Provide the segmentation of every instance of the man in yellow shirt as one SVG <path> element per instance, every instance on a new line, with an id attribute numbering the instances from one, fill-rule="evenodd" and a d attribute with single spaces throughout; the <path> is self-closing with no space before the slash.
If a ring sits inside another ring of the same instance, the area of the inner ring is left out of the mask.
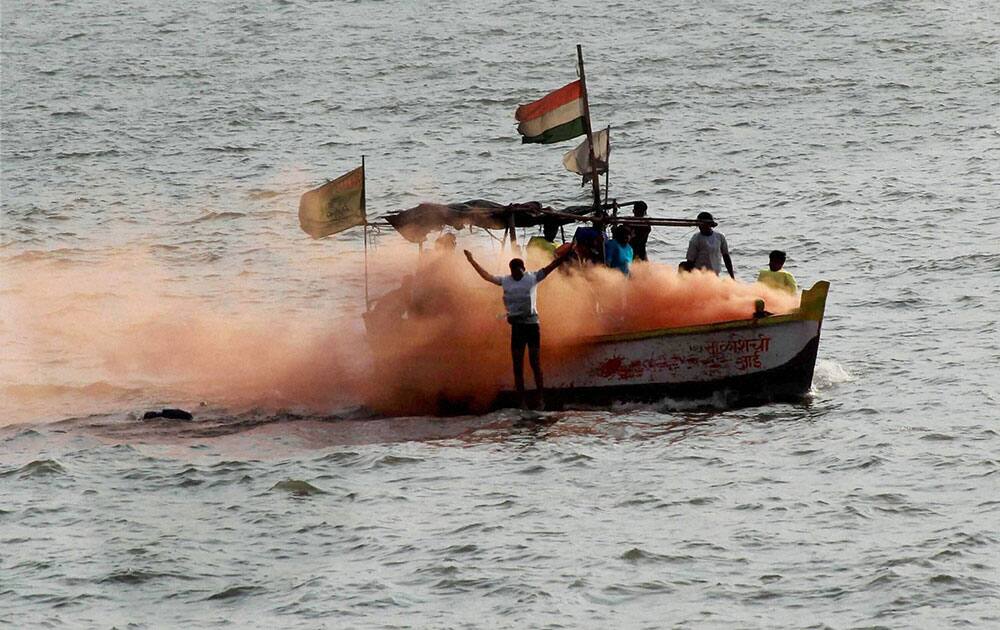
<path id="1" fill-rule="evenodd" d="M 781 289 L 793 293 L 797 292 L 797 285 L 793 275 L 782 269 L 786 260 L 786 256 L 785 252 L 778 250 L 770 251 L 769 260 L 769 269 L 761 270 L 758 276 L 757 281 L 765 284 L 774 288 Z"/>
<path id="2" fill-rule="evenodd" d="M 533 236 L 528 240 L 526 254 L 529 260 L 528 262 L 534 266 L 544 266 L 554 259 L 557 246 L 554 242 L 559 230 L 559 224 L 552 221 L 546 221 L 543 225 L 543 232 L 544 236 Z"/>

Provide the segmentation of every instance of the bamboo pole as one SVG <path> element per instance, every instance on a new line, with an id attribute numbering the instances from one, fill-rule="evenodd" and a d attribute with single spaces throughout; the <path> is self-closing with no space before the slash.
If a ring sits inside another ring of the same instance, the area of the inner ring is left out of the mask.
<path id="1" fill-rule="evenodd" d="M 701 223 L 695 219 L 675 219 L 655 217 L 604 217 L 599 219 L 609 223 L 616 224 L 638 225 L 688 227 L 698 227 Z M 580 215 L 556 211 L 541 210 L 540 213 L 546 216 L 572 220 L 576 222 L 589 222 L 594 221 L 597 217 L 586 215 Z M 628 205 L 634 205 L 635 202 L 618 203 L 619 206 Z"/>
<path id="2" fill-rule="evenodd" d="M 630 225 L 644 225 L 668 227 L 697 227 L 702 224 L 695 219 L 675 219 L 655 217 L 620 217 L 616 219 L 609 217 L 596 217 L 589 215 L 583 215 L 567 213 L 556 211 L 544 211 L 540 214 L 557 218 L 565 219 L 575 222 L 587 223 L 599 220 L 611 223 L 618 223 Z M 633 201 L 619 204 L 619 206 L 635 205 Z M 378 224 L 393 227 L 388 221 Z M 509 227 L 504 229 L 505 237 L 508 233 Z"/>
<path id="3" fill-rule="evenodd" d="M 550 217 L 563 220 L 567 223 L 584 223 L 597 222 L 608 224 L 643 225 L 661 227 L 698 227 L 702 224 L 696 219 L 649 217 L 620 216 L 616 214 L 610 215 L 604 210 L 611 209 L 619 209 L 636 205 L 639 201 L 615 201 L 603 204 L 585 214 L 579 214 L 546 209 L 533 211 L 537 220 L 542 221 L 539 217 Z M 504 218 L 505 225 L 501 242 L 501 252 L 506 244 L 506 237 L 510 237 L 512 241 L 512 250 L 517 244 L 517 238 L 515 224 L 515 213 L 507 211 Z M 394 227 L 387 220 L 383 219 L 376 225 Z M 423 243 L 420 243 L 421 252 Z"/>
<path id="4" fill-rule="evenodd" d="M 366 184 L 365 161 L 365 156 L 362 154 L 362 210 L 365 221 L 363 230 L 364 248 L 364 284 L 366 312 L 370 312 L 369 288 L 368 255 L 368 229 L 369 225 L 367 217 L 366 198 Z"/>
<path id="5" fill-rule="evenodd" d="M 584 120 L 584 128 L 588 143 L 589 158 L 591 169 L 591 177 L 595 209 L 601 205 L 600 182 L 598 177 L 593 143 L 593 137 L 590 118 L 589 99 L 587 90 L 583 58 L 582 53 L 582 46 L 577 44 L 578 62 L 578 67 L 583 98 Z"/>
<path id="6" fill-rule="evenodd" d="M 508 228 L 510 236 L 510 244 L 512 253 L 516 255 L 518 254 L 517 246 L 518 246 L 516 231 L 515 218 L 514 213 L 510 212 L 508 214 Z"/>
<path id="7" fill-rule="evenodd" d="M 605 164 L 605 181 L 604 204 L 607 205 L 609 197 L 609 184 L 610 162 L 610 153 L 611 149 L 610 144 L 610 124 L 606 127 L 607 147 L 607 152 Z"/>
<path id="8" fill-rule="evenodd" d="M 612 222 L 627 225 L 642 225 L 672 227 L 699 227 L 702 223 L 696 220 L 690 219 L 674 219 L 662 218 L 640 217 L 621 217 Z"/>

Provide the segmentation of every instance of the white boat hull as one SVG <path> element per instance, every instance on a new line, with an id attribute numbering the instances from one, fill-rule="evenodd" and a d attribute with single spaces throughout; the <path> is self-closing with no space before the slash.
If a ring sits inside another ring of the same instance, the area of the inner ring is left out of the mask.
<path id="1" fill-rule="evenodd" d="M 730 404 L 750 403 L 801 398 L 810 391 L 829 283 L 821 282 L 803 294 L 801 307 L 791 314 L 698 326 L 604 336 L 586 340 L 571 352 L 557 353 L 554 360 L 547 359 L 543 349 L 543 364 L 546 380 L 546 402 L 569 406 L 576 403 L 602 404 L 616 400 L 654 400 L 666 398 L 712 398 L 722 394 Z M 513 403 L 511 385 L 498 398 L 496 406 Z"/>

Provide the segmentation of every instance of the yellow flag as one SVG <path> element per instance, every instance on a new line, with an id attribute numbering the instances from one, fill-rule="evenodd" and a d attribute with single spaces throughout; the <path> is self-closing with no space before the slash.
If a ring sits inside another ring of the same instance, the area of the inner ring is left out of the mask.
<path id="1" fill-rule="evenodd" d="M 342 176 L 302 195 L 299 207 L 300 227 L 313 238 L 321 238 L 366 223 L 364 196 L 364 167 L 359 167 Z"/>

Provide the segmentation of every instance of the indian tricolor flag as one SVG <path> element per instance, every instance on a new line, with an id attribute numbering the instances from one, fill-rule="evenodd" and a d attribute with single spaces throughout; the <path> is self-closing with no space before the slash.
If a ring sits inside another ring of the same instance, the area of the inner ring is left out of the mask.
<path id="1" fill-rule="evenodd" d="M 518 122 L 518 131 L 523 136 L 522 143 L 552 143 L 564 141 L 584 134 L 584 107 L 582 83 L 578 80 L 551 93 L 537 101 L 519 106 L 514 116 Z"/>

